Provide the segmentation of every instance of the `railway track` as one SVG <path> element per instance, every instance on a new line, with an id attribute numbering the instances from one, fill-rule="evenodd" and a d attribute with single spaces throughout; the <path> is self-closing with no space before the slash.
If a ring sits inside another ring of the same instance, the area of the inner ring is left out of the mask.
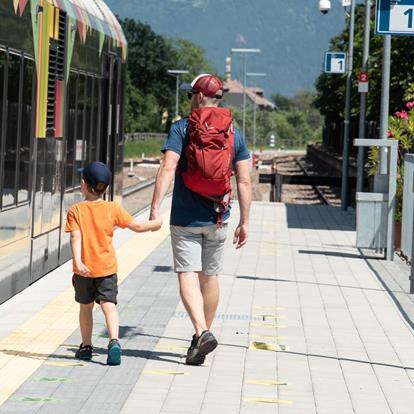
<path id="1" fill-rule="evenodd" d="M 297 204 L 323 204 L 337 207 L 340 206 L 340 198 L 335 188 L 327 185 L 307 184 L 292 184 L 288 183 L 283 185 L 282 198 L 282 202 Z M 327 175 L 320 166 L 308 162 L 304 156 L 290 155 L 275 157 L 274 164 L 274 170 L 278 173 L 285 175 L 310 177 L 315 176 Z"/>
<path id="2" fill-rule="evenodd" d="M 140 211 L 146 208 L 150 205 L 152 198 L 153 191 L 155 183 L 155 178 L 149 178 L 149 179 L 137 184 L 131 185 L 123 189 L 122 196 L 123 194 L 123 205 L 126 210 L 132 215 L 136 214 Z"/>

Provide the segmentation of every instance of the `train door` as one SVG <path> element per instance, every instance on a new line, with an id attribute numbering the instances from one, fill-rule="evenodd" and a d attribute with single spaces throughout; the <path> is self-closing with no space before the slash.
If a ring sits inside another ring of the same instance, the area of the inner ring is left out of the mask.
<path id="1" fill-rule="evenodd" d="M 122 63 L 120 58 L 113 54 L 109 54 L 105 62 L 106 68 L 106 76 L 104 88 L 104 134 L 101 149 L 101 161 L 107 163 L 113 172 L 113 182 L 109 189 L 108 193 L 109 199 L 120 201 L 122 185 L 122 159 L 123 161 L 122 130 L 121 120 L 122 118 L 122 92 Z"/>
<path id="2" fill-rule="evenodd" d="M 39 68 L 39 99 L 37 105 L 37 115 L 36 136 L 34 150 L 34 162 L 32 201 L 33 205 L 32 224 L 31 273 L 31 282 L 35 281 L 58 265 L 61 215 L 61 201 L 63 145 L 61 122 L 60 114 L 62 106 L 64 78 L 66 16 L 61 12 L 55 22 L 55 29 L 51 37 L 49 32 L 40 34 L 48 39 L 47 48 L 42 49 L 42 55 L 47 64 Z M 49 12 L 54 13 L 57 11 L 53 8 Z"/>

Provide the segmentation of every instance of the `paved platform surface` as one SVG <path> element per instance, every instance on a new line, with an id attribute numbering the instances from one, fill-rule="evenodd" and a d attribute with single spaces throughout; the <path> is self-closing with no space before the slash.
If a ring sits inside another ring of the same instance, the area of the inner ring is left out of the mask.
<path id="1" fill-rule="evenodd" d="M 414 301 L 408 293 L 408 267 L 400 262 L 390 263 L 365 257 L 355 248 L 354 215 L 328 206 L 304 206 L 269 203 L 255 203 L 252 208 L 250 241 L 246 247 L 238 251 L 234 249 L 229 238 L 225 253 L 225 265 L 221 279 L 221 299 L 213 330 L 219 340 L 219 346 L 201 367 L 185 366 L 184 357 L 192 332 L 190 322 L 179 299 L 177 281 L 172 269 L 172 261 L 167 225 L 158 233 L 134 235 L 127 232 L 117 233 L 118 256 L 122 262 L 119 305 L 124 354 L 121 367 L 105 366 L 107 338 L 100 309 L 95 314 L 94 336 L 96 351 L 92 362 L 85 363 L 74 360 L 74 352 L 80 341 L 77 325 L 77 309 L 70 286 L 70 268 L 65 265 L 0 307 L 0 413 L 54 413 L 231 414 L 236 413 L 349 414 L 412 414 L 414 405 Z M 230 227 L 232 232 L 238 220 L 236 205 Z"/>

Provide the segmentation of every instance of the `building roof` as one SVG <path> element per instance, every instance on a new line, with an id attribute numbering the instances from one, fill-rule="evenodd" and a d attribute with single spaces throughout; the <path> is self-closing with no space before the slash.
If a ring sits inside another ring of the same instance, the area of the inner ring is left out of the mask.
<path id="1" fill-rule="evenodd" d="M 274 109 L 276 108 L 275 104 L 263 96 L 264 91 L 260 88 L 256 87 L 246 87 L 246 95 L 250 100 L 258 106 L 264 109 Z M 226 80 L 224 83 L 224 90 L 226 94 L 243 94 L 243 85 L 237 80 Z"/>

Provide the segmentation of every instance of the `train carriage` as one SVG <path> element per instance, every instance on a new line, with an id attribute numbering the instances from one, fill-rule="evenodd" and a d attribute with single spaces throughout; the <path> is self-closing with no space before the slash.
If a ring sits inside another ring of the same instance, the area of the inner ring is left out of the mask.
<path id="1" fill-rule="evenodd" d="M 69 240 L 64 230 L 66 212 L 70 205 L 81 200 L 79 168 L 91 161 L 100 160 L 107 163 L 114 172 L 113 182 L 105 196 L 109 199 L 120 199 L 122 187 L 123 136 L 123 117 L 125 90 L 127 44 L 119 23 L 102 0 L 0 0 L 0 304 L 70 258 Z"/>

